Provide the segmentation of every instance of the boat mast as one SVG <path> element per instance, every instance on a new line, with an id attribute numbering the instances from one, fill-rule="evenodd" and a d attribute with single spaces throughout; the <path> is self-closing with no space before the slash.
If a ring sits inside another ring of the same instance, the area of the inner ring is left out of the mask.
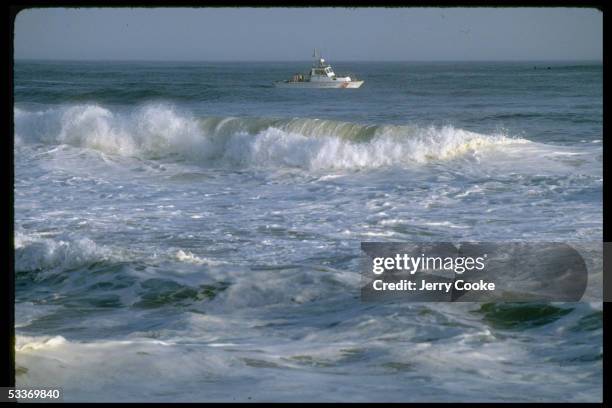
<path id="1" fill-rule="evenodd" d="M 322 58 L 321 57 L 321 53 L 315 48 L 313 52 L 312 53 L 312 58 L 316 59 L 313 65 L 313 66 L 318 67 L 322 67 L 325 60 Z"/>

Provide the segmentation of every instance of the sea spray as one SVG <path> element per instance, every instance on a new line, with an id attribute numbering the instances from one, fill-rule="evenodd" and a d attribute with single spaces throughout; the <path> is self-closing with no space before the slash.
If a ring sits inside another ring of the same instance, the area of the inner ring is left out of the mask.
<path id="1" fill-rule="evenodd" d="M 199 118 L 170 106 L 149 104 L 132 111 L 115 112 L 99 105 L 79 105 L 32 112 L 15 109 L 16 139 L 30 142 L 63 144 L 99 150 L 105 153 L 132 157 L 151 158 L 178 157 L 196 163 L 211 165 L 224 165 L 250 167 L 292 167 L 313 170 L 371 168 L 398 166 L 448 160 L 502 146 L 530 143 L 524 139 L 509 137 L 503 134 L 486 135 L 452 127 L 425 127 L 393 125 L 367 125 L 318 119 L 220 118 Z"/>

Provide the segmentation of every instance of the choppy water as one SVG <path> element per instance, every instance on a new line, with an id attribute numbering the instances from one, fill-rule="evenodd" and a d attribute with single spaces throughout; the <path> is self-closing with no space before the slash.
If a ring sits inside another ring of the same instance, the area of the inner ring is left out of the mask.
<path id="1" fill-rule="evenodd" d="M 358 90 L 297 90 L 272 88 L 271 83 L 308 67 L 308 63 L 41 63 L 20 61 L 15 64 L 15 179 L 17 383 L 64 386 L 66 400 L 299 401 L 600 401 L 602 392 L 602 304 L 456 304 L 362 303 L 359 299 L 359 245 L 361 241 L 513 240 L 602 241 L 602 65 L 586 63 L 337 63 L 337 71 L 352 70 L 367 82 Z"/>

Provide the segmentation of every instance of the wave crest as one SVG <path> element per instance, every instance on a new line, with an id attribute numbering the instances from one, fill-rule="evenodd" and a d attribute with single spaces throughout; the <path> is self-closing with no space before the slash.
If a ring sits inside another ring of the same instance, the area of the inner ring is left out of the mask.
<path id="1" fill-rule="evenodd" d="M 28 235 L 16 231 L 15 236 L 15 271 L 20 272 L 54 270 L 64 270 L 78 267 L 107 259 L 111 255 L 108 249 L 100 246 L 88 238 L 61 238 L 54 239 Z"/>
<path id="2" fill-rule="evenodd" d="M 451 159 L 480 152 L 501 145 L 528 142 L 523 139 L 510 138 L 502 134 L 486 135 L 446 126 L 441 128 L 391 125 L 364 125 L 338 121 L 302 118 L 289 119 L 218 117 L 199 118 L 165 105 L 147 105 L 131 112 L 114 112 L 98 105 L 77 105 L 36 112 L 15 109 L 15 139 L 20 143 L 53 143 L 93 149 L 110 154 L 151 159 L 174 157 L 206 165 L 221 165 L 259 167 L 294 167 L 312 170 L 321 169 L 343 169 L 397 166 Z"/>

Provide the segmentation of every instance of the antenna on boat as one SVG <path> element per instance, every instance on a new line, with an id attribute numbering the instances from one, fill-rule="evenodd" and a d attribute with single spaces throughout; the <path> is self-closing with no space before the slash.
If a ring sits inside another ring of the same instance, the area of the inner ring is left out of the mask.
<path id="1" fill-rule="evenodd" d="M 317 66 L 323 66 L 323 65 L 325 61 L 321 56 L 320 52 L 315 48 L 313 52 L 313 58 L 314 58 L 316 62 L 314 63 L 316 67 Z"/>

